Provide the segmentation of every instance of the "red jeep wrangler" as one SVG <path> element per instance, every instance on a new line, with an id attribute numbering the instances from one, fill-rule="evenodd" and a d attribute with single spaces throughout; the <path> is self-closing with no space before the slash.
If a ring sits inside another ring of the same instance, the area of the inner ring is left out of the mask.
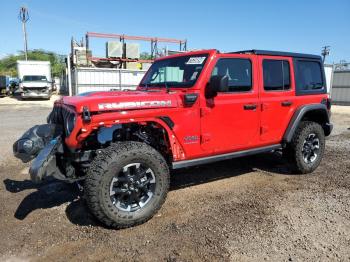
<path id="1" fill-rule="evenodd" d="M 53 110 L 48 117 L 48 124 L 32 127 L 14 145 L 14 154 L 24 162 L 34 159 L 30 171 L 31 179 L 37 182 L 48 176 L 71 182 L 83 180 L 87 203 L 93 214 L 106 225 L 118 228 L 124 228 L 145 222 L 157 212 L 165 200 L 169 186 L 169 169 L 176 169 L 281 149 L 296 173 L 311 173 L 320 163 L 325 149 L 325 137 L 331 133 L 330 104 L 326 90 L 325 77 L 320 56 L 293 53 L 253 50 L 230 53 L 221 53 L 216 50 L 203 50 L 164 57 L 155 61 L 135 91 L 113 92 L 94 92 L 72 97 L 64 97 L 55 103 Z"/>

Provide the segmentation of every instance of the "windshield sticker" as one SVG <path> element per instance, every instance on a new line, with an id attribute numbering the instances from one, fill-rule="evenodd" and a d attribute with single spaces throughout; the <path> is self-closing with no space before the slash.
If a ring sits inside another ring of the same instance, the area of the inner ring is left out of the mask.
<path id="1" fill-rule="evenodd" d="M 186 64 L 191 65 L 199 65 L 203 63 L 206 57 L 190 57 L 188 61 L 187 60 Z"/>

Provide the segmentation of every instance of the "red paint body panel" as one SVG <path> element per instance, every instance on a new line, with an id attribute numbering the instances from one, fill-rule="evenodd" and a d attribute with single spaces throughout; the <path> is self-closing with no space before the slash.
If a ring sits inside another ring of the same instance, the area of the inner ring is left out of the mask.
<path id="1" fill-rule="evenodd" d="M 293 61 L 291 57 L 266 56 L 251 54 L 221 54 L 214 50 L 205 50 L 185 53 L 159 59 L 160 60 L 178 56 L 208 54 L 208 58 L 201 73 L 194 86 L 190 88 L 171 88 L 169 93 L 163 88 L 154 88 L 150 91 L 140 86 L 136 91 L 112 92 L 99 92 L 88 94 L 84 96 L 65 97 L 56 103 L 74 107 L 78 116 L 74 130 L 65 141 L 67 146 L 73 149 L 81 147 L 82 141 L 93 131 L 102 126 L 109 126 L 120 123 L 141 122 L 154 122 L 165 128 L 170 141 L 174 161 L 191 159 L 281 143 L 283 135 L 295 111 L 301 106 L 307 104 L 320 103 L 322 99 L 327 98 L 327 94 L 296 96 Z M 215 65 L 220 58 L 243 58 L 250 59 L 252 66 L 252 90 L 248 92 L 232 93 L 219 93 L 214 99 L 205 99 L 205 89 Z M 291 86 L 289 90 L 283 91 L 265 91 L 263 85 L 262 60 L 267 59 L 287 60 L 290 66 Z M 199 94 L 196 102 L 190 106 L 185 106 L 184 99 L 185 94 Z M 91 121 L 83 123 L 81 116 L 84 107 L 91 111 Z M 167 116 L 173 121 L 174 127 L 170 128 L 160 117 Z M 244 110 L 244 105 L 256 105 L 256 110 Z M 282 102 L 290 101 L 290 106 L 282 106 Z"/>
<path id="2" fill-rule="evenodd" d="M 259 97 L 258 90 L 259 84 L 257 80 L 257 74 L 256 65 L 257 61 L 255 56 L 236 54 L 218 54 L 212 61 L 209 71 L 212 71 L 217 61 L 222 58 L 246 58 L 251 59 L 253 76 L 253 86 L 252 90 L 248 92 L 226 93 L 220 93 L 213 99 L 206 99 L 204 95 L 204 88 L 202 89 L 201 102 L 201 110 L 205 112 L 201 118 L 201 131 L 205 141 L 202 141 L 202 149 L 208 154 L 219 154 L 248 148 L 257 144 L 259 140 L 259 126 L 260 110 L 247 111 L 243 108 L 245 104 L 259 104 Z M 206 82 L 208 82 L 211 74 L 207 74 Z"/>

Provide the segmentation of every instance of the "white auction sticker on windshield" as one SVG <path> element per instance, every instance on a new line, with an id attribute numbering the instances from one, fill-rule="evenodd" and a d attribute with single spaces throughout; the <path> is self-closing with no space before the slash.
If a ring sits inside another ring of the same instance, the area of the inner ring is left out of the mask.
<path id="1" fill-rule="evenodd" d="M 186 64 L 196 65 L 199 65 L 203 63 L 206 57 L 190 57 L 188 61 L 187 60 Z"/>

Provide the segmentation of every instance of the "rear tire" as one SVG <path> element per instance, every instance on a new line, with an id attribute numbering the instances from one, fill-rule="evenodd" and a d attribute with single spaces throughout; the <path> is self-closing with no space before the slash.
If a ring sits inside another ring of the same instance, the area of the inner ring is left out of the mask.
<path id="1" fill-rule="evenodd" d="M 107 226 L 115 228 L 125 228 L 137 225 L 145 222 L 151 218 L 160 208 L 164 202 L 168 191 L 170 182 L 168 165 L 162 155 L 158 153 L 155 149 L 144 143 L 136 142 L 122 142 L 113 144 L 104 150 L 94 159 L 88 172 L 85 184 L 85 193 L 88 206 L 97 219 Z"/>
<path id="2" fill-rule="evenodd" d="M 317 123 L 309 121 L 302 121 L 299 126 L 295 133 L 291 142 L 283 152 L 287 159 L 290 165 L 293 172 L 300 174 L 305 174 L 313 172 L 319 165 L 322 159 L 324 153 L 325 145 L 325 136 L 323 128 Z"/>

